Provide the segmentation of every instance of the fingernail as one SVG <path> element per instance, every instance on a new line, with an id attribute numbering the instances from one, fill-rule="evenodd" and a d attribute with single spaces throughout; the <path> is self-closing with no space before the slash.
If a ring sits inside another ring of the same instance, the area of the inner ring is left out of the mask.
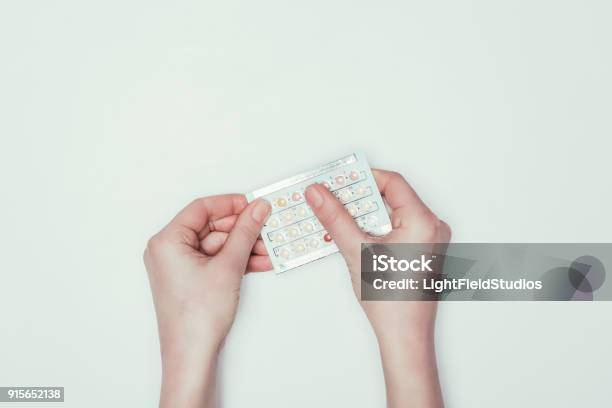
<path id="1" fill-rule="evenodd" d="M 320 192 L 317 189 L 315 185 L 311 185 L 306 189 L 305 193 L 306 199 L 309 205 L 314 208 L 318 208 L 323 204 L 324 198 Z"/>
<path id="2" fill-rule="evenodd" d="M 271 210 L 271 206 L 266 200 L 262 199 L 258 199 L 254 206 L 252 210 L 251 215 L 254 220 L 259 223 L 263 223 L 268 216 Z"/>

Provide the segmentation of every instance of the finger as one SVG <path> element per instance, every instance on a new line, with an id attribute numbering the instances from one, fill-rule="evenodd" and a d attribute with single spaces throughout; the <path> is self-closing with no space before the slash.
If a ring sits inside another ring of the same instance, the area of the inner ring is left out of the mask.
<path id="1" fill-rule="evenodd" d="M 224 244 L 227 238 L 228 234 L 224 232 L 213 231 L 204 237 L 200 242 L 200 248 L 206 255 L 213 256 L 217 254 Z"/>
<path id="2" fill-rule="evenodd" d="M 211 234 L 218 232 L 225 233 L 224 242 L 227 237 L 227 233 L 229 233 L 235 224 L 236 220 L 238 219 L 238 215 L 231 215 L 211 222 L 209 223 Z M 268 255 L 266 248 L 261 239 L 258 239 L 254 247 L 252 252 L 255 254 L 264 255 Z M 207 238 L 203 237 L 203 242 Z"/>
<path id="3" fill-rule="evenodd" d="M 308 187 L 305 192 L 305 196 L 307 201 L 317 218 L 326 229 L 345 256 L 358 256 L 360 249 L 360 243 L 366 241 L 367 236 L 359 227 L 340 201 L 326 188 L 319 184 L 313 184 Z"/>
<path id="4" fill-rule="evenodd" d="M 225 195 L 220 195 L 201 198 L 195 200 L 177 214 L 167 227 L 172 227 L 176 226 L 186 228 L 199 234 L 203 231 L 209 229 L 209 222 L 240 213 L 247 205 L 246 199 L 243 195 L 237 194 L 229 194 Z"/>
<path id="5" fill-rule="evenodd" d="M 200 242 L 200 247 L 206 255 L 213 256 L 217 254 L 221 249 L 225 243 L 229 234 L 226 232 L 217 231 L 213 231 L 205 237 Z M 263 242 L 261 239 L 258 239 L 255 244 L 252 250 L 252 254 L 261 255 L 268 255 L 267 251 Z"/>
<path id="6" fill-rule="evenodd" d="M 272 265 L 269 257 L 261 255 L 253 255 L 249 257 L 247 265 L 247 272 L 263 272 L 268 271 L 272 269 Z"/>
<path id="7" fill-rule="evenodd" d="M 270 204 L 265 199 L 257 199 L 242 211 L 218 255 L 223 262 L 238 270 L 244 272 L 252 249 L 271 210 Z"/>
<path id="8" fill-rule="evenodd" d="M 423 207 L 427 208 L 414 190 L 408 183 L 400 173 L 376 169 L 373 169 L 372 171 L 379 189 L 389 205 L 393 210 L 405 207 L 416 209 Z"/>
<path id="9" fill-rule="evenodd" d="M 256 255 L 263 255 L 268 256 L 268 252 L 262 239 L 258 239 L 255 244 L 252 250 L 252 253 Z"/>
<path id="10" fill-rule="evenodd" d="M 226 233 L 230 232 L 238 218 L 238 215 L 230 215 L 216 220 L 212 220 L 209 224 L 211 231 L 217 231 L 226 232 Z"/>

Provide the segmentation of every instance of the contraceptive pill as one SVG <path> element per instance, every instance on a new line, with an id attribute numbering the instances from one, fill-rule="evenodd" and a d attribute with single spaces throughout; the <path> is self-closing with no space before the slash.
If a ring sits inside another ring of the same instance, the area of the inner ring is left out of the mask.
<path id="1" fill-rule="evenodd" d="M 310 185 L 316 183 L 322 184 L 336 196 L 361 229 L 372 235 L 379 236 L 391 232 L 391 223 L 385 206 L 365 156 L 361 153 L 355 153 L 321 166 L 314 170 L 308 171 L 259 189 L 246 195 L 249 202 L 262 197 L 272 204 L 272 212 L 262 230 L 261 236 L 275 271 L 281 273 L 339 251 L 332 237 L 319 222 L 304 198 L 304 191 Z"/>

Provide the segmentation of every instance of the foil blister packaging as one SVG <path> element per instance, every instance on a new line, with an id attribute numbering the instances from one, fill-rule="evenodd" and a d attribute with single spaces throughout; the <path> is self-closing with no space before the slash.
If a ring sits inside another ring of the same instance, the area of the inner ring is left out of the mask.
<path id="1" fill-rule="evenodd" d="M 249 202 L 261 197 L 270 202 L 273 210 L 262 230 L 261 235 L 275 271 L 281 273 L 337 252 L 338 249 L 330 235 L 317 219 L 305 200 L 304 191 L 310 184 L 319 183 L 329 189 L 342 203 L 361 229 L 372 235 L 383 235 L 391 231 L 390 219 L 370 168 L 364 154 L 357 152 L 323 165 L 313 170 L 305 172 L 256 190 L 246 195 Z"/>

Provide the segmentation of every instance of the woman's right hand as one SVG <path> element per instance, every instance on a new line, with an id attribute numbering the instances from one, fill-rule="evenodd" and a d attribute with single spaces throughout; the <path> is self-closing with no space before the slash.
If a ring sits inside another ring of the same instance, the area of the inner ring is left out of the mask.
<path id="1" fill-rule="evenodd" d="M 384 237 L 372 237 L 362 231 L 340 201 L 325 187 L 317 184 L 309 186 L 306 191 L 306 199 L 319 220 L 334 240 L 346 261 L 355 293 L 373 328 L 380 346 L 387 385 L 389 407 L 401 406 L 438 407 L 443 405 L 436 369 L 434 347 L 434 332 L 437 301 L 361 301 L 361 243 L 448 243 L 452 235 L 448 225 L 437 218 L 400 174 L 381 170 L 372 170 L 381 194 L 391 210 L 392 231 Z"/>

